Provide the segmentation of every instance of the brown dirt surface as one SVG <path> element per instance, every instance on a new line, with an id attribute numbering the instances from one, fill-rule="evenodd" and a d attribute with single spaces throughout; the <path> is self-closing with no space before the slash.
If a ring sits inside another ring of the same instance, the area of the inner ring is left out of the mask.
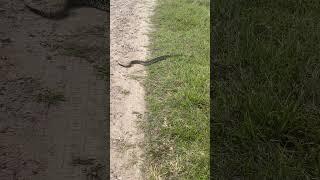
<path id="1" fill-rule="evenodd" d="M 107 90 L 105 78 L 109 73 L 106 69 L 107 54 L 105 37 L 107 24 L 106 12 L 87 7 L 70 9 L 68 17 L 60 20 L 51 20 L 44 18 L 29 11 L 20 0 L 1 0 L 0 5 L 0 150 L 0 180 L 22 179 L 27 180 L 82 180 L 102 178 L 107 179 L 105 170 L 110 168 L 105 164 L 106 158 L 106 136 L 107 118 Z"/>

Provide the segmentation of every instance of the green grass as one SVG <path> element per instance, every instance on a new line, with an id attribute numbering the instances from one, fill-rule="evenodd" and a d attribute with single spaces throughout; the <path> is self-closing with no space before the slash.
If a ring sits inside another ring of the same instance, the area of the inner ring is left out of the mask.
<path id="1" fill-rule="evenodd" d="M 152 44 L 150 49 L 158 49 L 152 53 L 151 57 L 157 57 L 162 55 L 175 54 L 182 54 L 182 56 L 171 58 L 149 66 L 148 71 L 148 77 L 146 81 L 147 99 L 149 113 L 146 128 L 147 145 L 146 149 L 147 153 L 147 163 L 149 179 L 208 179 L 209 175 L 209 129 L 210 101 L 209 97 L 210 75 L 210 21 L 209 0 L 160 0 L 156 9 L 153 19 L 154 30 L 151 34 Z"/>
<path id="2" fill-rule="evenodd" d="M 212 179 L 231 179 L 235 177 L 242 179 L 277 179 L 282 180 L 303 179 L 319 179 L 320 175 L 320 46 L 320 1 L 314 0 L 305 1 L 301 0 L 275 0 L 245 1 L 217 0 L 215 3 L 213 21 L 213 37 L 217 53 L 213 68 L 214 76 L 212 83 L 212 122 L 211 127 L 213 144 L 212 153 Z"/>

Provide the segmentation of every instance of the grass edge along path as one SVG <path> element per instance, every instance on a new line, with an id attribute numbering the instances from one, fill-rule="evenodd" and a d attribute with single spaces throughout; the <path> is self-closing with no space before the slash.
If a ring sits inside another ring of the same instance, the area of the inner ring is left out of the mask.
<path id="1" fill-rule="evenodd" d="M 164 61 L 154 64 L 147 69 L 148 75 L 145 83 L 147 95 L 146 96 L 148 115 L 147 121 L 144 127 L 146 135 L 146 163 L 148 179 L 208 179 L 209 175 L 209 117 L 210 101 L 209 97 L 210 75 L 210 7 L 209 0 L 162 0 L 157 2 L 156 9 L 152 21 L 154 31 L 150 34 L 151 40 L 150 49 L 161 49 L 151 52 L 152 57 L 170 54 L 182 54 L 182 56 L 170 58 Z"/>

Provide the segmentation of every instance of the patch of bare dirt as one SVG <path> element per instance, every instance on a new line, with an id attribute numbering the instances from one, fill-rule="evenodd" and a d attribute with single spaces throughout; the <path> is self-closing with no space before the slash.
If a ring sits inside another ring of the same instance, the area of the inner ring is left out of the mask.
<path id="1" fill-rule="evenodd" d="M 21 0 L 1 0 L 0 5 L 0 180 L 22 179 L 27 180 L 82 180 L 102 178 L 107 180 L 106 171 L 109 167 L 106 163 L 106 153 L 107 101 L 106 72 L 107 54 L 105 37 L 107 24 L 107 13 L 93 8 L 79 8 L 71 9 L 68 17 L 60 20 L 49 20 L 33 13 L 26 8 Z M 80 159 L 84 162 L 90 158 L 90 163 L 73 163 L 75 159 Z"/>
<path id="2" fill-rule="evenodd" d="M 110 20 L 110 40 L 111 45 L 110 49 L 111 65 L 111 113 L 110 134 L 111 138 L 110 161 L 111 179 L 118 180 L 116 179 L 137 180 L 144 179 L 143 170 L 143 151 L 144 135 L 141 129 L 139 129 L 139 123 L 144 120 L 146 110 L 144 97 L 145 93 L 143 86 L 143 80 L 146 74 L 144 67 L 140 65 L 135 65 L 130 68 L 125 68 L 119 65 L 118 61 L 125 64 L 133 60 L 146 60 L 148 52 L 146 47 L 149 43 L 147 34 L 150 29 L 149 19 L 153 11 L 155 0 L 116 0 L 111 1 Z"/>

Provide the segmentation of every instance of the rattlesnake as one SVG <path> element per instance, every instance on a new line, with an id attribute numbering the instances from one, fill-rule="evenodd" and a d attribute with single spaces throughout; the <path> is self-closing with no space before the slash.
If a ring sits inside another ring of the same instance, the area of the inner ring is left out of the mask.
<path id="1" fill-rule="evenodd" d="M 35 13 L 47 18 L 62 18 L 66 16 L 67 15 L 67 11 L 70 7 L 77 6 L 87 6 L 91 7 L 105 11 L 109 11 L 107 0 L 23 0 L 25 6 Z"/>

